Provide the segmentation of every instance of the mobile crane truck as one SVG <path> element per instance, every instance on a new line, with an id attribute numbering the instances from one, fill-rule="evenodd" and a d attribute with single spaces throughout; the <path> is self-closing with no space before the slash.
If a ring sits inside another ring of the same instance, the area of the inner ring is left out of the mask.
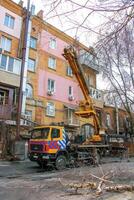
<path id="1" fill-rule="evenodd" d="M 63 55 L 68 62 L 76 78 L 83 93 L 84 100 L 79 102 L 79 111 L 74 113 L 80 117 L 88 119 L 92 118 L 93 120 L 94 133 L 92 136 L 90 135 L 83 141 L 79 144 L 74 142 L 74 143 L 69 144 L 68 137 L 65 131 L 64 126 L 43 126 L 35 127 L 31 132 L 31 139 L 29 140 L 28 155 L 30 160 L 36 162 L 43 167 L 49 164 L 53 164 L 57 169 L 61 169 L 65 168 L 68 164 L 77 164 L 81 162 L 90 162 L 91 160 L 98 163 L 101 153 L 107 149 L 109 145 L 108 145 L 103 142 L 103 138 L 100 133 L 100 129 L 99 122 L 96 112 L 93 105 L 93 102 L 89 94 L 89 89 L 86 82 L 81 64 L 79 63 L 76 51 L 73 47 L 69 47 L 64 49 L 64 53 Z"/>

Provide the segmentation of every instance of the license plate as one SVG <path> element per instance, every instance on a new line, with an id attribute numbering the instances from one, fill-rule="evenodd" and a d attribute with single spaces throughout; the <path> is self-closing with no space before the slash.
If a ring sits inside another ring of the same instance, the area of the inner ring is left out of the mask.
<path id="1" fill-rule="evenodd" d="M 39 157 L 36 155 L 34 155 L 33 158 L 37 159 Z"/>
<path id="2" fill-rule="evenodd" d="M 49 156 L 46 155 L 45 157 L 45 155 L 41 157 L 44 159 L 49 159 Z"/>

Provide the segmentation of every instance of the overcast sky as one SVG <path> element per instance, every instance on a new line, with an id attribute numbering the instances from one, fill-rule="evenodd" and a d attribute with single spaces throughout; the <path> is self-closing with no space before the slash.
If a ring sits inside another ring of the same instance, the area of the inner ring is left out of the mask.
<path id="1" fill-rule="evenodd" d="M 48 3 L 51 1 L 52 3 L 52 0 L 31 0 L 31 4 L 34 4 L 36 9 L 36 15 L 39 10 L 44 10 L 44 20 L 53 25 L 61 30 L 74 38 L 78 39 L 79 41 L 83 43 L 87 46 L 93 46 L 94 44 L 97 40 L 98 35 L 93 32 L 92 31 L 80 28 L 77 30 L 78 25 L 75 25 L 73 24 L 78 22 L 75 21 L 78 21 L 79 23 L 83 22 L 83 19 L 85 19 L 89 12 L 88 10 L 83 10 L 85 9 L 79 10 L 79 11 L 66 16 L 66 18 L 64 15 L 59 17 L 52 17 L 57 14 L 55 13 L 57 12 L 59 13 L 63 13 L 67 11 L 72 9 L 72 4 L 67 3 L 65 7 L 65 5 L 61 3 L 56 9 L 56 11 L 50 12 L 48 11 L 53 8 L 50 8 L 50 4 L 48 7 Z M 86 25 L 90 27 L 92 27 L 93 30 L 97 30 L 98 31 L 101 26 L 101 22 L 102 22 L 104 17 L 102 15 L 95 13 L 94 13 L 90 16 L 92 17 L 89 17 Z M 24 0 L 24 4 L 26 7 L 27 1 L 27 0 Z M 17 3 L 20 1 L 18 0 L 13 0 Z M 79 2 L 81 2 L 81 0 L 76 0 Z"/>

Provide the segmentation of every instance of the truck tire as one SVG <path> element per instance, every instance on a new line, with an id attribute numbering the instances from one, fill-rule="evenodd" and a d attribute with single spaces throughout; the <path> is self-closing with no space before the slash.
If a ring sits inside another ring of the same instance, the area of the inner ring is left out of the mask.
<path id="1" fill-rule="evenodd" d="M 64 155 L 60 155 L 56 158 L 55 165 L 55 166 L 57 170 L 61 170 L 66 168 L 67 161 L 65 156 Z"/>

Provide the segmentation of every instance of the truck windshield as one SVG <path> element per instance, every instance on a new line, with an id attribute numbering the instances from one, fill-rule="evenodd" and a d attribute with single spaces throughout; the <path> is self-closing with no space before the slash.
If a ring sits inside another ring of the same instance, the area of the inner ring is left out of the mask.
<path id="1" fill-rule="evenodd" d="M 48 137 L 50 128 L 43 128 L 39 129 L 33 129 L 31 132 L 31 138 L 34 139 L 47 139 Z"/>

